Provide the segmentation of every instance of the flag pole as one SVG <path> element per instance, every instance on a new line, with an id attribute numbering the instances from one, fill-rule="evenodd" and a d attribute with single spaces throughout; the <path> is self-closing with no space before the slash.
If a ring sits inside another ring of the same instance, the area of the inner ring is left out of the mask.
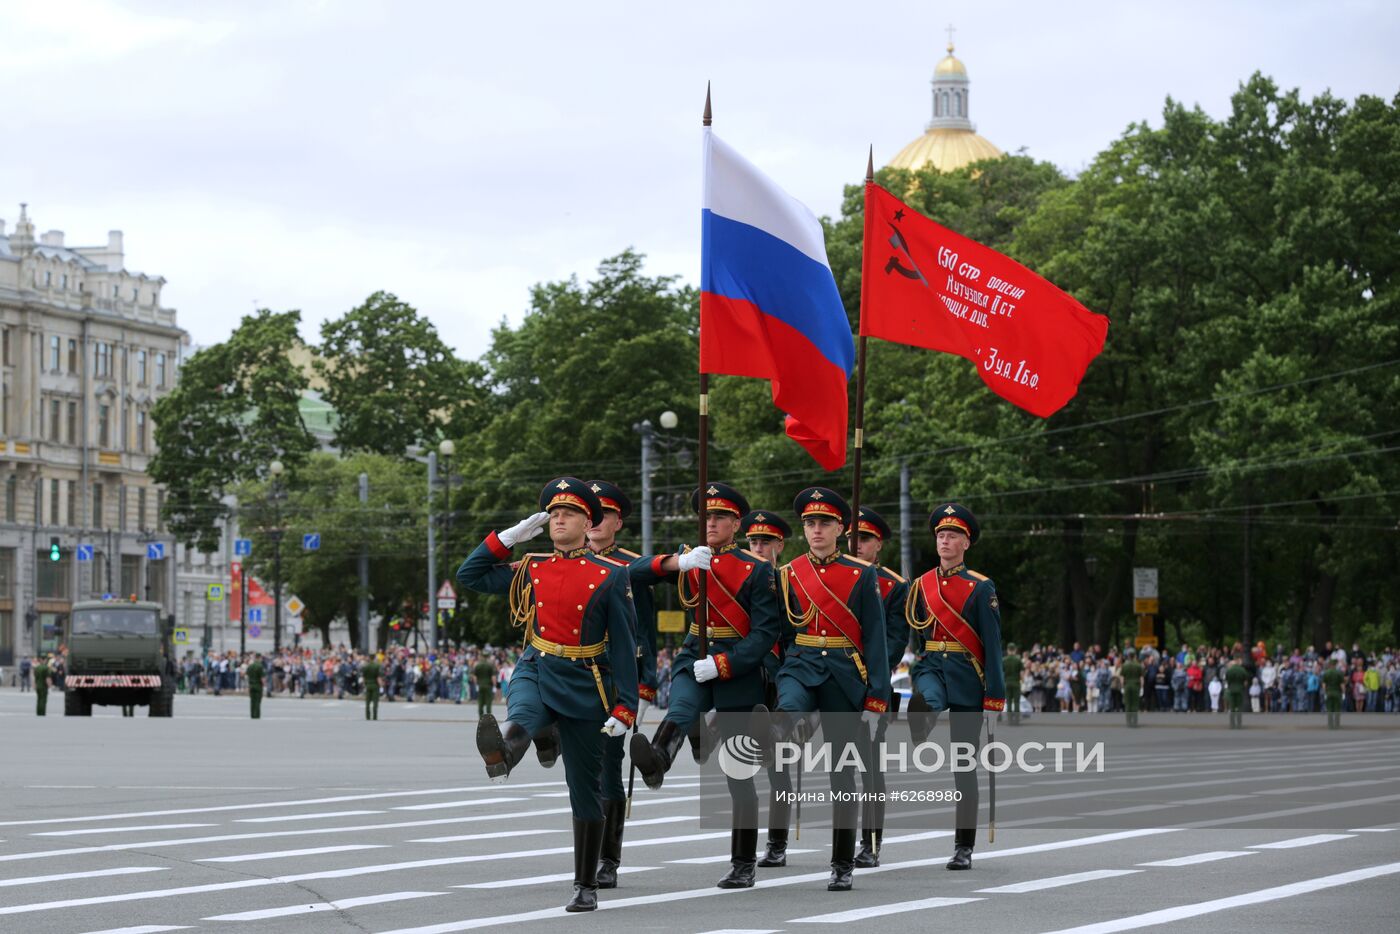
<path id="1" fill-rule="evenodd" d="M 707 517 L 705 488 L 708 484 L 708 456 L 709 374 L 704 371 L 702 363 L 699 376 L 698 423 L 698 442 L 699 506 L 698 531 L 700 544 L 707 544 Z M 703 658 L 708 656 L 708 573 L 703 572 L 698 575 L 699 580 L 696 616 L 699 633 L 699 656 Z M 708 81 L 702 122 L 707 131 L 712 122 L 710 87 Z"/>
<path id="2" fill-rule="evenodd" d="M 859 541 L 859 518 L 861 498 L 864 407 L 865 397 L 867 339 L 864 333 L 863 322 L 866 289 L 863 276 L 859 311 L 860 321 L 857 355 L 857 380 L 853 462 L 852 524 L 848 537 L 849 551 L 855 555 Z M 873 145 L 869 149 L 866 176 L 867 205 L 869 188 L 874 183 L 873 168 Z M 868 212 L 863 223 L 869 224 Z"/>

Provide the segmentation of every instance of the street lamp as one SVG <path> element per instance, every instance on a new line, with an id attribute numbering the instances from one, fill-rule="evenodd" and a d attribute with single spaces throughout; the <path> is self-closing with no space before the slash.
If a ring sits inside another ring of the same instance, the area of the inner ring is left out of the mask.
<path id="1" fill-rule="evenodd" d="M 281 526 L 280 503 L 283 494 L 281 480 L 285 468 L 280 460 L 273 460 L 268 467 L 272 482 L 270 494 L 274 509 L 274 526 L 267 531 L 274 547 L 274 657 L 280 657 L 282 631 L 281 564 L 280 548 L 284 532 Z"/>
<path id="2" fill-rule="evenodd" d="M 642 554 L 653 555 L 653 511 L 652 494 L 653 444 L 657 434 L 649 418 L 633 425 L 633 430 L 641 435 L 641 516 Z M 678 423 L 677 414 L 667 409 L 661 413 L 658 420 L 663 429 L 674 429 Z"/>
<path id="3" fill-rule="evenodd" d="M 442 459 L 442 480 L 444 512 L 442 516 L 443 532 L 443 542 L 448 557 L 447 574 L 451 573 L 452 538 L 451 531 L 453 512 L 451 503 L 452 481 L 452 458 L 455 453 L 455 443 L 449 439 L 443 439 L 438 446 L 438 451 Z M 432 595 L 433 607 L 433 617 L 431 621 L 435 649 L 437 645 L 436 636 L 440 610 L 437 604 L 436 592 Z M 455 603 L 450 615 L 454 623 L 457 611 Z"/>

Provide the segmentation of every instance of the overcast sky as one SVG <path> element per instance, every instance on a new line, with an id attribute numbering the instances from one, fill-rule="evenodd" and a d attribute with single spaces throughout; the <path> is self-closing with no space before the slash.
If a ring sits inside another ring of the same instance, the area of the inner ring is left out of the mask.
<path id="1" fill-rule="evenodd" d="M 39 230 L 64 229 L 69 245 L 104 243 L 108 229 L 124 230 L 128 268 L 167 277 L 163 298 L 198 345 L 220 341 L 253 307 L 301 308 L 304 336 L 316 341 L 320 325 L 383 288 L 420 308 L 463 357 L 479 356 L 500 319 L 519 320 L 533 283 L 593 273 L 599 260 L 631 246 L 649 255 L 648 272 L 697 279 L 699 259 L 700 117 L 706 80 L 714 84 L 715 130 L 819 214 L 835 214 L 844 185 L 861 179 L 868 143 L 880 164 L 921 133 L 930 115 L 929 78 L 946 45 L 948 23 L 971 80 L 971 119 L 991 142 L 1076 172 L 1135 119 L 1156 123 L 1168 94 L 1221 117 L 1236 86 L 1257 69 L 1306 94 L 1394 96 L 1400 89 L 1400 4 L 1392 0 L 1311 2 L 831 2 L 537 2 L 529 4 L 360 0 L 119 0 L 0 1 L 0 216 L 12 227 L 24 200 Z"/>

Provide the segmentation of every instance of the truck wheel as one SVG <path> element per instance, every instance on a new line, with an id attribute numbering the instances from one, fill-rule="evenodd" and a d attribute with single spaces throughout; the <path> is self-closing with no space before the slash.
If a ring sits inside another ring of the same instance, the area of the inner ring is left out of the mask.
<path id="1" fill-rule="evenodd" d="M 64 693 L 64 716 L 81 716 L 80 701 L 76 690 L 71 690 Z"/>
<path id="2" fill-rule="evenodd" d="M 151 693 L 149 705 L 149 716 L 169 718 L 173 715 L 173 696 L 162 690 L 158 690 Z"/>

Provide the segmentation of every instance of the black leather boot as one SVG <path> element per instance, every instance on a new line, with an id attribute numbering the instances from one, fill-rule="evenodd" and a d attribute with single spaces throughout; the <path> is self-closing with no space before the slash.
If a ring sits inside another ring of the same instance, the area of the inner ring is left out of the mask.
<path id="1" fill-rule="evenodd" d="M 696 719 L 692 724 L 688 733 L 693 760 L 698 764 L 705 764 L 718 742 L 718 735 L 717 714 L 713 712 Z"/>
<path id="2" fill-rule="evenodd" d="M 597 887 L 601 889 L 617 888 L 627 801 L 621 800 L 604 800 L 605 823 L 602 840 L 602 846 L 597 874 Z"/>
<path id="3" fill-rule="evenodd" d="M 874 868 L 879 866 L 878 853 L 878 844 L 875 840 L 874 832 L 870 830 L 862 830 L 860 848 L 854 859 L 854 867 L 859 868 Z"/>
<path id="4" fill-rule="evenodd" d="M 975 829 L 957 829 L 955 833 L 954 843 L 955 847 L 954 855 L 945 867 L 949 870 L 969 870 L 971 866 L 971 859 L 974 846 L 976 833 Z"/>
<path id="5" fill-rule="evenodd" d="M 533 739 L 539 764 L 546 768 L 553 767 L 559 756 L 560 744 L 560 738 L 557 724 L 552 724 L 547 728 L 537 733 Z"/>
<path id="6" fill-rule="evenodd" d="M 765 848 L 765 854 L 757 861 L 756 866 L 763 868 L 786 867 L 786 855 L 789 833 L 787 829 L 769 828 Z"/>
<path id="7" fill-rule="evenodd" d="M 663 720 L 650 742 L 638 732 L 631 736 L 629 748 L 631 756 L 648 787 L 654 790 L 661 788 L 666 774 L 673 762 L 676 754 L 686 737 L 674 720 Z"/>
<path id="8" fill-rule="evenodd" d="M 757 829 L 736 829 L 731 831 L 731 869 L 717 884 L 720 889 L 751 888 L 755 883 L 756 848 L 757 844 Z"/>
<path id="9" fill-rule="evenodd" d="M 827 891 L 848 891 L 852 889 L 856 833 L 855 829 L 833 829 L 832 848 L 831 873 Z"/>
<path id="10" fill-rule="evenodd" d="M 605 820 L 581 820 L 574 818 L 574 849 L 575 863 L 574 896 L 564 909 L 569 912 L 593 911 L 597 909 L 598 865 L 604 833 Z"/>
<path id="11" fill-rule="evenodd" d="M 524 755 L 530 743 L 530 737 L 523 727 L 509 720 L 505 721 L 504 732 L 492 714 L 484 714 L 479 721 L 476 738 L 477 748 L 485 763 L 488 777 L 494 783 L 504 782 L 511 771 Z"/>

